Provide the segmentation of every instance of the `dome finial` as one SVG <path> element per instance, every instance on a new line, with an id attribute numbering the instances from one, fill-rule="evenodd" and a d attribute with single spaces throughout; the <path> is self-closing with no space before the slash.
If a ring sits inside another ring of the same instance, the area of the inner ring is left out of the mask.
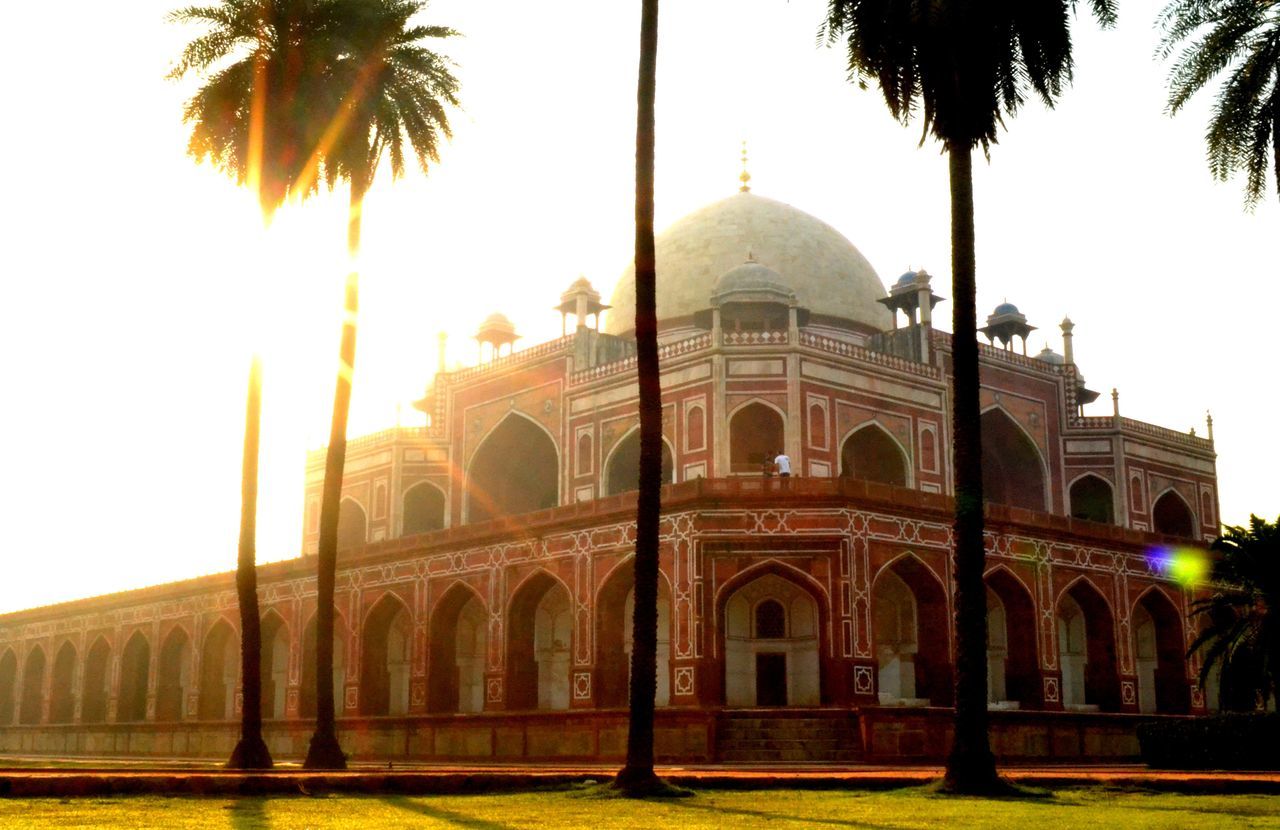
<path id="1" fill-rule="evenodd" d="M 750 192 L 749 182 L 752 178 L 747 169 L 748 154 L 747 153 L 747 142 L 743 139 L 741 152 L 742 170 L 739 179 L 741 183 L 740 192 Z"/>

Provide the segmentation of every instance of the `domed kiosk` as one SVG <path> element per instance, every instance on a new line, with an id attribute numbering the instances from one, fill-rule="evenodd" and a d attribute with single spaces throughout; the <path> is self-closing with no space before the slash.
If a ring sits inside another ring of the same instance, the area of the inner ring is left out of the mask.
<path id="1" fill-rule="evenodd" d="M 722 275 L 741 266 L 748 253 L 777 274 L 769 278 L 794 293 L 798 305 L 831 322 L 870 333 L 886 329 L 893 323 L 890 314 L 877 301 L 885 296 L 885 287 L 869 262 L 850 241 L 828 224 L 788 204 L 744 190 L 683 217 L 656 237 L 657 315 L 662 329 L 676 328 L 707 307 Z M 623 274 L 614 291 L 604 328 L 607 333 L 625 335 L 634 330 L 635 302 L 635 276 L 633 264 Z"/>

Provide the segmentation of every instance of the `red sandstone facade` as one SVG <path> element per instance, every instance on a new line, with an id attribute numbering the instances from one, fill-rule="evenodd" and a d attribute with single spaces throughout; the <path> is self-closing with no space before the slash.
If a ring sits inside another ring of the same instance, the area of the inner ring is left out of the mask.
<path id="1" fill-rule="evenodd" d="M 703 305 L 696 299 L 664 312 L 662 356 L 667 478 L 663 493 L 659 753 L 670 760 L 750 760 L 755 738 L 813 721 L 837 735 L 824 758 L 938 758 L 946 750 L 947 708 L 952 701 L 948 336 L 932 329 L 928 276 L 904 274 L 880 305 L 850 312 L 826 296 L 858 280 L 856 250 L 792 208 L 745 193 L 706 209 L 663 235 L 670 240 L 720 239 L 705 227 L 734 218 L 733 226 L 760 255 L 737 268 L 699 264 L 715 281 Z M 603 333 L 585 324 L 606 309 L 584 280 L 562 296 L 561 312 L 576 315 L 577 330 L 561 339 L 502 355 L 515 334 L 503 320 L 490 318 L 480 336 L 495 355 L 477 367 L 437 374 L 422 404 L 429 426 L 389 430 L 349 442 L 337 591 L 338 637 L 335 679 L 346 746 L 362 757 L 475 759 L 618 758 L 624 750 L 636 445 L 635 369 L 627 332 Z M 1081 401 L 1093 397 L 1070 358 L 1045 352 L 1038 358 L 982 347 L 994 745 L 1002 757 L 1114 757 L 1134 754 L 1133 725 L 1140 717 L 1200 713 L 1207 703 L 1184 656 L 1190 637 L 1187 592 L 1162 570 L 1161 549 L 1217 535 L 1217 489 L 1212 440 L 1112 416 L 1081 415 Z M 0 752 L 222 756 L 231 750 L 238 704 L 238 614 L 231 574 L 0 616 Z M 314 693 L 314 560 L 308 557 L 262 567 L 264 713 L 277 755 L 302 755 Z M 309 464 L 303 553 L 315 552 L 322 454 Z M 1016 312 L 998 309 L 988 333 L 1006 342 L 1030 329 Z M 813 248 L 842 244 L 854 252 L 800 273 Z M 785 451 L 796 475 L 764 477 L 764 460 Z M 670 273 L 690 264 L 667 251 Z"/>

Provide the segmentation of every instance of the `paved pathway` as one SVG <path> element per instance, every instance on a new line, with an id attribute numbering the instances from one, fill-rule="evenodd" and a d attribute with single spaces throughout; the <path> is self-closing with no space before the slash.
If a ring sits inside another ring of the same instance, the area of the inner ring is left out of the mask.
<path id="1" fill-rule="evenodd" d="M 344 772 L 305 772 L 295 763 L 283 763 L 268 773 L 229 772 L 208 761 L 166 760 L 70 759 L 53 762 L 48 758 L 0 756 L 0 796 L 21 797 L 142 793 L 237 794 L 309 794 L 314 791 L 428 793 L 487 792 L 607 781 L 618 768 L 613 765 L 574 764 L 522 765 L 413 764 L 390 767 L 359 764 Z M 676 784 L 699 788 L 855 788 L 878 789 L 918 785 L 940 777 L 940 766 L 811 765 L 700 765 L 696 766 L 659 766 L 659 774 Z M 1094 785 L 1191 792 L 1280 794 L 1280 772 L 1155 771 L 1140 765 L 1009 766 L 1001 771 L 1011 780 L 1033 786 L 1056 787 Z"/>

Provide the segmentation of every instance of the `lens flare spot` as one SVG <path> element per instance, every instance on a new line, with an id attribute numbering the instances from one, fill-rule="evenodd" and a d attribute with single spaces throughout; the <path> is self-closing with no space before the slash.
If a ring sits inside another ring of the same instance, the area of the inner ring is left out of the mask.
<path id="1" fill-rule="evenodd" d="M 1200 582 L 1207 578 L 1209 570 L 1208 556 L 1204 550 L 1190 546 L 1163 546 L 1152 549 L 1147 555 L 1147 560 L 1151 568 L 1160 575 L 1170 578 L 1184 585 L 1188 585 Z"/>

